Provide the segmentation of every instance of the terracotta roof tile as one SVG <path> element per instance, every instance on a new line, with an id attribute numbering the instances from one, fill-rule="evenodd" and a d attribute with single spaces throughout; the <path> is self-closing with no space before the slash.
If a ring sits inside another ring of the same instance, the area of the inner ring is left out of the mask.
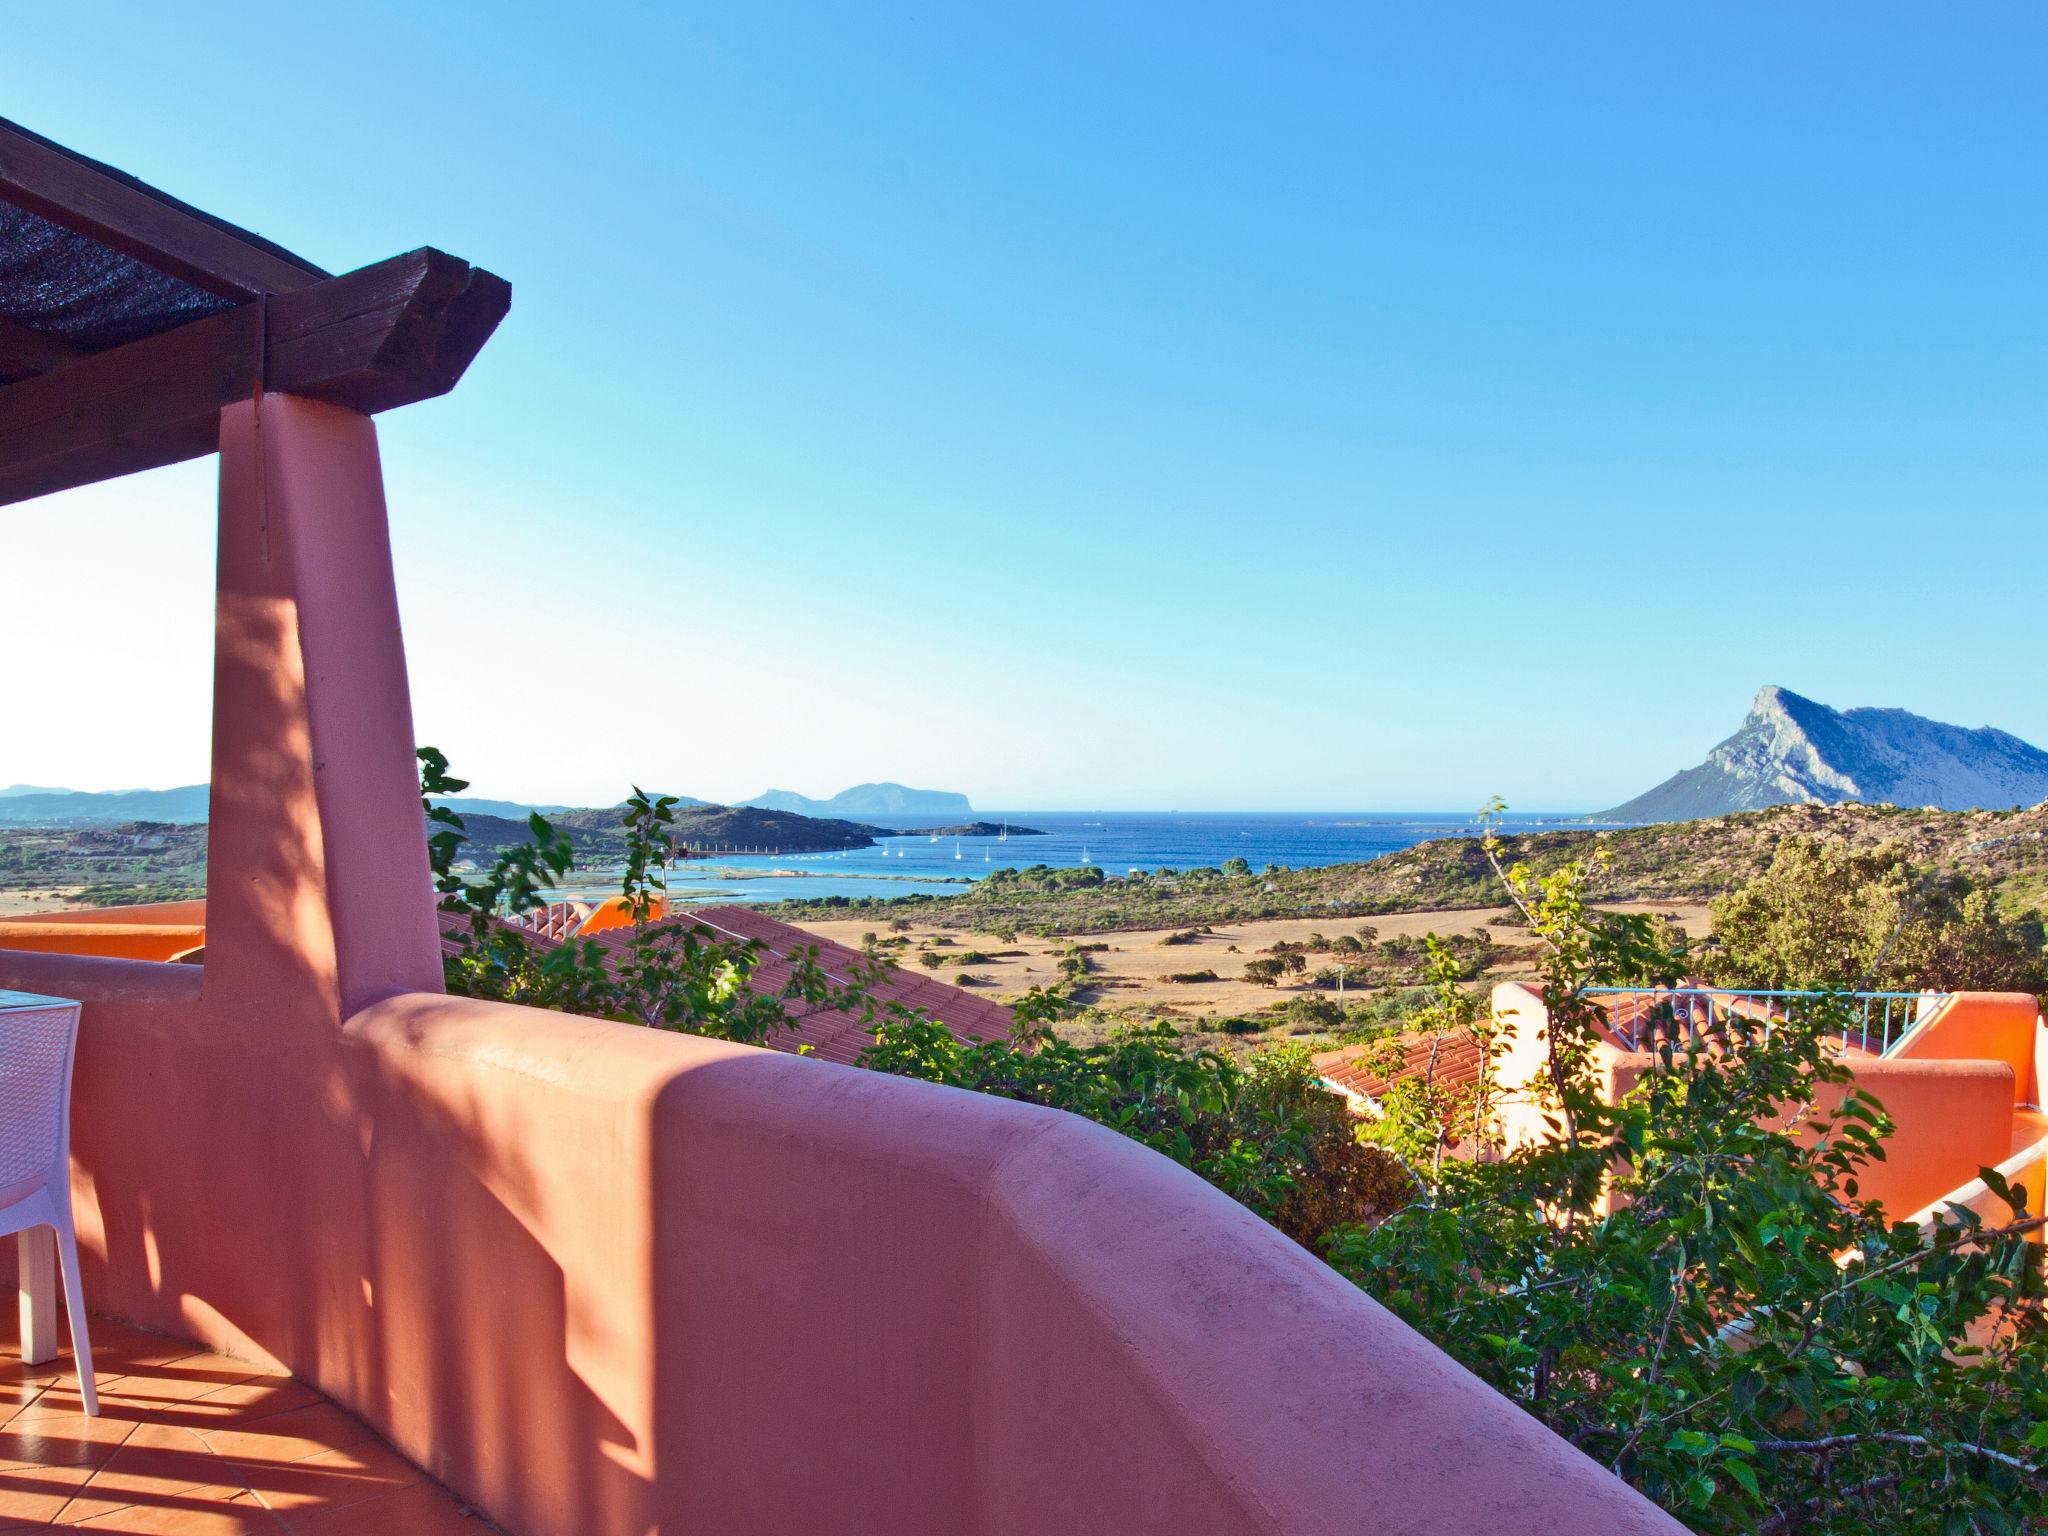
<path id="1" fill-rule="evenodd" d="M 802 948 L 816 947 L 818 964 L 833 980 L 844 983 L 862 958 L 858 951 L 741 906 L 677 909 L 665 920 L 709 928 L 722 941 L 757 940 L 764 948 L 748 984 L 754 992 L 778 995 L 792 974 L 791 954 Z M 871 989 L 879 999 L 920 1009 L 965 1043 L 1009 1037 L 1014 1021 L 1010 1008 L 951 984 L 898 970 L 892 971 Z M 872 1041 L 872 1029 L 855 1013 L 821 1007 L 797 1014 L 793 1009 L 794 1029 L 780 1030 L 762 1044 L 795 1055 L 806 1046 L 819 1058 L 851 1064 Z M 620 955 L 633 940 L 630 926 L 596 935 L 594 941 L 610 955 Z M 452 919 L 443 916 L 443 953 L 458 952 Z M 553 947 L 555 940 L 527 932 L 527 940 L 538 947 Z"/>
<path id="2" fill-rule="evenodd" d="M 1377 1041 L 1318 1054 L 1313 1061 L 1324 1080 L 1359 1098 L 1377 1101 L 1393 1083 L 1429 1073 L 1434 1039 L 1429 1033 L 1418 1032 L 1396 1037 L 1403 1055 L 1399 1067 L 1384 1074 L 1375 1065 L 1385 1042 Z M 1435 1046 L 1435 1069 L 1437 1081 L 1453 1089 L 1478 1083 L 1484 1056 L 1477 1038 L 1467 1029 L 1443 1036 L 1440 1046 Z"/>

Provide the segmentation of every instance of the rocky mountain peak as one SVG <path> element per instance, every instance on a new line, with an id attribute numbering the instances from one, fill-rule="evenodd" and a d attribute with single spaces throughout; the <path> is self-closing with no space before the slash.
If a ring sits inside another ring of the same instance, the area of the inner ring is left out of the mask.
<path id="1" fill-rule="evenodd" d="M 1711 816 L 1787 803 L 1886 803 L 1958 810 L 2011 807 L 2048 798 L 2048 754 L 2005 732 L 1990 728 L 1967 729 L 1894 708 L 1857 708 L 1842 712 L 1774 684 L 1760 689 L 1739 729 L 1710 752 L 1704 761 L 1605 815 L 1623 821 L 1666 821 Z"/>

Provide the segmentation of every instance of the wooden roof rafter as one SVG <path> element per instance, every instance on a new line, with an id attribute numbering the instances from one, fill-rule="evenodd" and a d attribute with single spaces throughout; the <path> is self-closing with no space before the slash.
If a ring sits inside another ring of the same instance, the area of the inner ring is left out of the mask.
<path id="1" fill-rule="evenodd" d="M 206 214 L 111 167 L 76 154 L 6 120 L 0 118 L 0 198 L 233 302 L 245 302 L 263 294 L 295 291 L 331 275 L 271 242 Z"/>
<path id="2" fill-rule="evenodd" d="M 257 389 L 300 394 L 371 414 L 443 393 L 454 386 L 509 308 L 510 287 L 502 278 L 429 247 L 336 277 L 266 241 L 0 119 L 0 206 L 0 231 L 27 228 L 25 263 L 50 244 L 91 272 L 129 278 L 155 302 L 82 339 L 75 318 L 31 281 L 9 304 L 7 247 L 0 244 L 0 505 L 216 451 L 220 409 Z"/>

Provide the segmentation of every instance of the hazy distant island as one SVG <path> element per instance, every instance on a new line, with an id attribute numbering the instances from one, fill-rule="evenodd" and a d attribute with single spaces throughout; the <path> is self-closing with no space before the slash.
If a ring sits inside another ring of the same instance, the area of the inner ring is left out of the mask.
<path id="1" fill-rule="evenodd" d="M 879 815 L 971 816 L 973 808 L 966 796 L 957 792 L 912 788 L 891 781 L 859 784 L 821 801 L 788 790 L 772 789 L 740 803 L 738 807 L 792 812 L 815 817 L 837 817 Z"/>
<path id="2" fill-rule="evenodd" d="M 0 825 L 109 826 L 138 821 L 198 825 L 208 818 L 209 785 L 201 783 L 172 788 L 94 792 L 22 783 L 0 788 Z M 680 810 L 777 812 L 830 822 L 875 815 L 965 818 L 974 810 L 967 796 L 958 792 L 915 788 L 885 781 L 859 784 L 821 801 L 780 789 L 728 806 L 687 794 L 674 795 Z M 583 810 L 560 803 L 459 796 L 435 798 L 464 817 L 475 815 L 522 822 L 533 811 L 549 817 L 584 815 Z M 961 824 L 921 829 L 948 835 L 996 835 L 1000 827 L 989 823 L 985 834 L 967 832 Z M 733 825 L 726 841 L 775 830 L 767 825 Z M 899 829 L 873 828 L 875 836 L 902 835 Z M 1013 826 L 1012 835 L 1030 835 Z"/>
<path id="3" fill-rule="evenodd" d="M 676 808 L 672 832 L 674 843 L 691 856 L 715 857 L 720 854 L 798 855 L 847 851 L 875 846 L 883 840 L 918 837 L 997 837 L 1004 829 L 999 823 L 976 822 L 904 829 L 757 807 L 699 804 Z M 623 858 L 625 845 L 619 807 L 544 812 L 551 823 L 571 834 L 580 864 L 597 865 Z M 531 840 L 525 819 L 461 812 L 475 857 L 492 857 L 504 847 Z M 1045 836 L 1037 829 L 1009 825 L 1010 837 Z"/>
<path id="4" fill-rule="evenodd" d="M 940 838 L 997 837 L 1006 834 L 1012 837 L 1047 836 L 1043 830 L 1019 825 L 981 821 L 973 821 L 954 825 L 912 828 L 897 831 L 877 829 L 878 835 L 897 837 L 931 836 Z"/>
<path id="5" fill-rule="evenodd" d="M 676 808 L 671 836 L 678 848 L 693 856 L 751 853 L 791 855 L 845 851 L 873 846 L 879 839 L 903 835 L 896 830 L 857 822 L 749 807 L 697 804 Z M 571 835 L 580 865 L 599 865 L 624 859 L 625 847 L 620 807 L 563 810 L 547 816 L 548 821 Z M 526 821 L 461 811 L 473 858 L 488 859 L 505 847 L 532 840 Z"/>
<path id="6" fill-rule="evenodd" d="M 44 825 L 77 827 L 110 826 L 133 822 L 196 824 L 207 820 L 208 785 L 196 784 L 161 790 L 140 789 L 104 792 L 83 792 L 62 788 L 17 784 L 0 789 L 0 826 Z"/>

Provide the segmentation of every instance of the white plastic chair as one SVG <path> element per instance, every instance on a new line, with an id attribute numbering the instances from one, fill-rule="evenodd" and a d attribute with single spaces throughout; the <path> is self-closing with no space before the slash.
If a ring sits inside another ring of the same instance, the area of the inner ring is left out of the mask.
<path id="1" fill-rule="evenodd" d="M 80 1009 L 75 1003 L 0 992 L 0 1238 L 42 1226 L 54 1229 L 76 1371 L 86 1414 L 97 1415 L 98 1408 L 71 1208 L 69 1141 L 70 1091 Z M 24 1242 L 21 1284 L 31 1284 Z"/>

